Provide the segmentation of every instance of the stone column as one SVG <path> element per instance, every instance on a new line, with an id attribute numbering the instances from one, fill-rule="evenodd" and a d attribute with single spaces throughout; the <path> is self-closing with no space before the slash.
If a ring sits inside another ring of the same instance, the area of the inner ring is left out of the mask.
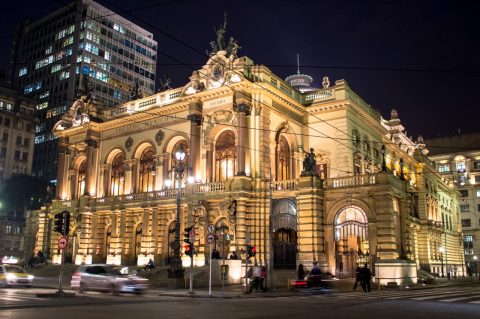
<path id="1" fill-rule="evenodd" d="M 164 153 L 163 156 L 163 165 L 162 170 L 163 174 L 162 186 L 163 184 L 165 188 L 165 179 L 166 181 L 169 177 L 169 167 L 170 153 Z M 172 180 L 172 185 L 175 185 L 175 180 Z"/>
<path id="2" fill-rule="evenodd" d="M 133 192 L 134 188 L 133 173 L 132 174 L 133 166 L 133 161 L 135 160 L 126 160 L 125 163 L 125 169 L 124 192 L 125 194 L 129 194 Z"/>
<path id="3" fill-rule="evenodd" d="M 202 116 L 199 114 L 189 114 L 188 118 L 191 124 L 190 127 L 190 147 L 189 152 L 190 152 L 189 156 L 190 162 L 189 164 L 192 168 L 192 173 L 196 180 L 201 178 L 200 165 L 200 152 L 201 130 Z"/>
<path id="4" fill-rule="evenodd" d="M 161 189 L 163 182 L 164 177 L 163 174 L 163 155 L 159 155 L 157 154 L 154 159 L 155 163 L 155 167 L 154 186 L 154 190 L 156 191 Z"/>
<path id="5" fill-rule="evenodd" d="M 90 136 L 91 132 L 88 130 L 87 136 L 87 140 L 85 141 L 87 145 L 86 156 L 87 156 L 86 163 L 85 189 L 84 194 L 94 196 L 96 195 L 96 191 L 95 186 L 96 182 L 97 156 L 97 142 Z"/>
<path id="6" fill-rule="evenodd" d="M 68 161 L 67 157 L 69 156 L 68 143 L 68 137 L 59 137 L 58 144 L 58 156 L 57 179 L 57 198 L 66 199 L 67 197 L 66 192 L 67 194 L 68 180 Z"/>
<path id="7" fill-rule="evenodd" d="M 79 190 L 77 190 L 78 185 L 77 180 L 77 170 L 69 170 L 68 173 L 68 177 L 69 183 L 67 191 L 67 197 L 71 199 L 75 199 L 77 194 Z"/>
<path id="8" fill-rule="evenodd" d="M 238 118 L 237 131 L 238 135 L 237 148 L 237 174 L 235 175 L 241 176 L 245 176 L 246 149 L 247 145 L 248 137 L 248 129 L 247 125 L 246 116 L 250 114 L 251 107 L 246 104 L 238 104 L 234 106 L 234 109 L 237 113 Z"/>
<path id="9" fill-rule="evenodd" d="M 380 194 L 375 196 L 375 207 L 377 226 L 377 255 L 378 259 L 394 259 L 398 258 L 397 247 L 396 228 L 395 228 L 393 204 L 391 195 L 387 194 Z"/>
<path id="10" fill-rule="evenodd" d="M 213 177 L 214 179 L 213 172 L 213 165 L 214 167 L 213 158 L 213 144 L 205 144 L 204 147 L 206 151 L 206 161 L 205 165 L 206 169 L 206 182 L 209 183 L 213 182 Z"/>
<path id="11" fill-rule="evenodd" d="M 97 187 L 97 197 L 105 197 L 106 192 L 105 187 L 105 169 L 106 169 L 105 165 L 100 165 L 99 167 L 99 171 Z"/>
<path id="12" fill-rule="evenodd" d="M 237 250 L 245 249 L 246 242 L 247 220 L 247 211 L 246 198 L 236 198 L 236 236 L 235 241 Z"/>

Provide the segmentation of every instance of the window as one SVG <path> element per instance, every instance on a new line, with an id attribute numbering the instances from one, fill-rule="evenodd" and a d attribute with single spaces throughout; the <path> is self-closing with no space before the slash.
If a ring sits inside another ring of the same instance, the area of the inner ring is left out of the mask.
<path id="1" fill-rule="evenodd" d="M 20 160 L 20 151 L 15 151 L 14 158 L 16 160 Z"/>
<path id="2" fill-rule="evenodd" d="M 457 172 L 465 172 L 466 168 L 465 166 L 465 162 L 457 162 L 456 165 Z"/>
<path id="3" fill-rule="evenodd" d="M 471 227 L 471 220 L 469 219 L 462 219 L 461 221 L 462 227 Z"/>
<path id="4" fill-rule="evenodd" d="M 25 151 L 22 155 L 22 161 L 27 161 L 28 159 L 28 153 L 26 152 Z"/>
<path id="5" fill-rule="evenodd" d="M 6 143 L 8 140 L 8 132 L 4 132 L 2 136 L 2 141 Z"/>
<path id="6" fill-rule="evenodd" d="M 479 198 L 480 198 L 480 189 L 477 189 L 476 192 L 476 197 Z"/>
<path id="7" fill-rule="evenodd" d="M 480 161 L 473 161 L 473 169 L 476 170 L 480 170 Z"/>
<path id="8" fill-rule="evenodd" d="M 2 147 L 0 150 L 0 157 L 4 158 L 6 155 L 6 147 Z M 480 209 L 480 205 L 479 203 L 479 207 Z"/>
<path id="9" fill-rule="evenodd" d="M 449 172 L 450 170 L 449 164 L 440 164 L 438 167 L 438 171 L 441 173 L 445 172 Z"/>
<path id="10" fill-rule="evenodd" d="M 463 213 L 470 212 L 470 209 L 469 204 L 461 204 L 460 207 L 460 211 Z"/>
<path id="11" fill-rule="evenodd" d="M 17 136 L 16 141 L 16 145 L 21 145 L 22 143 L 22 137 L 21 136 Z"/>
<path id="12" fill-rule="evenodd" d="M 86 160 L 84 160 L 80 165 L 78 169 L 78 174 L 76 194 L 76 198 L 80 198 L 80 196 L 84 194 L 85 188 L 86 168 Z"/>
<path id="13" fill-rule="evenodd" d="M 480 204 L 477 204 L 477 211 L 480 212 Z"/>
<path id="14" fill-rule="evenodd" d="M 124 195 L 124 185 L 125 167 L 124 165 L 125 157 L 123 153 L 118 153 L 114 158 L 111 165 L 111 183 L 110 196 Z"/>
<path id="15" fill-rule="evenodd" d="M 30 143 L 30 139 L 29 138 L 25 138 L 24 141 L 24 146 L 27 147 L 28 147 Z"/>
<path id="16" fill-rule="evenodd" d="M 291 158 L 290 149 L 288 143 L 286 139 L 283 135 L 280 135 L 278 142 L 277 149 L 277 172 L 276 176 L 277 180 L 286 180 L 290 179 L 290 156 Z"/>
<path id="17" fill-rule="evenodd" d="M 475 179 L 475 183 L 478 184 L 480 183 L 480 175 L 477 175 L 473 178 Z"/>
<path id="18" fill-rule="evenodd" d="M 4 122 L 4 126 L 9 127 L 10 125 L 10 119 L 9 118 L 5 118 Z"/>
<path id="19" fill-rule="evenodd" d="M 236 157 L 235 136 L 234 132 L 229 130 L 222 133 L 218 138 L 215 145 L 215 175 L 216 181 L 225 181 L 229 178 L 233 177 L 237 168 L 235 167 Z"/>
<path id="20" fill-rule="evenodd" d="M 139 175 L 140 179 L 139 184 L 140 188 L 140 192 L 148 192 L 153 191 L 153 183 L 155 172 L 155 162 L 154 151 L 152 147 L 147 147 L 143 152 L 140 158 L 140 164 Z"/>
<path id="21" fill-rule="evenodd" d="M 19 70 L 19 76 L 23 76 L 27 74 L 27 70 L 28 71 L 26 67 L 22 68 Z"/>
<path id="22" fill-rule="evenodd" d="M 459 190 L 461 197 L 468 197 L 468 190 Z"/>

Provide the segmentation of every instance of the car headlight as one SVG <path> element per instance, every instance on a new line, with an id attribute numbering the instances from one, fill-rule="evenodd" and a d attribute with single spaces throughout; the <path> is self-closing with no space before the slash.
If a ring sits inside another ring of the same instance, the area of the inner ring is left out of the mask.
<path id="1" fill-rule="evenodd" d="M 17 276 L 15 274 L 11 273 L 7 273 L 6 277 L 8 281 L 9 280 L 13 280 L 17 278 Z"/>
<path id="2" fill-rule="evenodd" d="M 34 276 L 33 275 L 29 275 L 26 277 L 30 280 L 33 280 L 34 278 Z"/>

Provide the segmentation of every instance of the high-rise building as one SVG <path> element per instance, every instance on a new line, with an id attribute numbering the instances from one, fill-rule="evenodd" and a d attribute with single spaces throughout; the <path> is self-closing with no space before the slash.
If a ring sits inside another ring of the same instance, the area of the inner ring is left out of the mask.
<path id="1" fill-rule="evenodd" d="M 465 252 L 465 261 L 471 272 L 478 272 L 476 260 L 480 257 L 480 133 L 464 134 L 452 136 L 441 137 L 424 141 L 430 148 L 429 157 L 435 161 L 437 170 L 442 176 L 445 181 L 459 190 L 461 199 L 459 205 Z"/>
<path id="2" fill-rule="evenodd" d="M 152 34 L 95 2 L 90 0 L 77 0 L 35 22 L 25 21 L 18 25 L 12 50 L 12 73 L 10 77 L 11 84 L 19 88 L 23 94 L 38 100 L 36 111 L 40 122 L 36 129 L 33 175 L 49 180 L 55 180 L 57 155 L 55 137 L 52 132 L 52 127 L 67 110 L 67 106 L 72 104 L 80 89 L 88 82 L 89 90 L 93 91 L 96 104 L 105 107 L 118 105 L 129 100 L 132 88 L 138 85 L 140 91 L 147 95 L 154 92 L 157 43 Z"/>

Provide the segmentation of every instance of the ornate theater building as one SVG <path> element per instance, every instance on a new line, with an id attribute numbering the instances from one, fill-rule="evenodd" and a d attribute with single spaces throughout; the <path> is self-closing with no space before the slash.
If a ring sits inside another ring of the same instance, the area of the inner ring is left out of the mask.
<path id="1" fill-rule="evenodd" d="M 295 269 L 300 263 L 310 268 L 313 262 L 318 262 L 323 270 L 339 276 L 351 276 L 357 264 L 367 263 L 381 282 L 416 282 L 419 269 L 441 275 L 455 266 L 460 276 L 463 272 L 463 243 L 459 221 L 457 192 L 445 184 L 426 155 L 428 151 L 421 138 L 415 141 L 408 137 L 395 109 L 387 120 L 358 96 L 343 79 L 332 85 L 325 76 L 322 88 L 311 88 L 312 77 L 298 73 L 283 80 L 265 66 L 255 64 L 248 57 L 236 57 L 237 47 L 215 48 L 206 64 L 192 75 L 185 86 L 134 100 L 114 108 L 99 108 L 86 93 L 73 104 L 70 110 L 54 128 L 59 144 L 57 200 L 37 213 L 32 223 L 37 227 L 35 249 L 47 252 L 54 262 L 59 260 L 57 241 L 59 234 L 53 231 L 53 214 L 67 210 L 72 215 L 66 259 L 75 263 L 101 263 L 145 265 L 151 258 L 157 265 L 168 264 L 173 256 L 178 192 L 180 192 L 181 235 L 184 227 L 195 226 L 195 266 L 202 267 L 210 255 L 206 240 L 209 225 L 214 225 L 219 239 L 214 244 L 221 256 L 236 251 L 244 260 L 246 242 L 256 247 L 255 261 L 278 270 Z M 175 169 L 180 164 L 175 155 L 178 150 L 184 150 L 186 170 L 179 190 L 176 182 Z"/>

